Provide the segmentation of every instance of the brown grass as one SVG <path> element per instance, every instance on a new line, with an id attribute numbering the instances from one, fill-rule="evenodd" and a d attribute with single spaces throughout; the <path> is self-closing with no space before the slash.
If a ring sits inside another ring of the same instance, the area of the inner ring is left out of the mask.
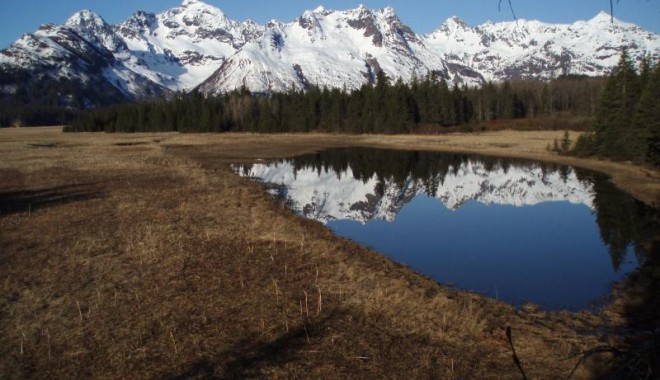
<path id="1" fill-rule="evenodd" d="M 517 354 L 529 378 L 566 378 L 584 351 L 620 339 L 592 332 L 605 322 L 595 314 L 545 313 L 532 308 L 517 309 L 476 295 L 447 288 L 352 242 L 336 237 L 318 223 L 301 219 L 266 196 L 260 185 L 232 174 L 226 163 L 284 156 L 347 144 L 476 152 L 500 155 L 514 155 L 565 162 L 545 151 L 546 144 L 562 132 L 532 132 L 437 136 L 363 136 L 291 135 L 61 134 L 58 128 L 0 130 L 0 320 L 0 378 L 232 378 L 520 378 L 504 330 L 510 325 Z M 573 378 L 592 378 L 608 355 L 592 355 Z M 609 173 L 639 173 L 640 168 L 587 161 L 583 166 L 616 168 Z M 657 191 L 657 173 L 650 174 L 642 189 Z"/>

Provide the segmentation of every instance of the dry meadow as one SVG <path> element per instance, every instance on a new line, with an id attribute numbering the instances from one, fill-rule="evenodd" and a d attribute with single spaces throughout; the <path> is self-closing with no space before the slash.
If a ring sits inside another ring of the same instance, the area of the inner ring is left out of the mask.
<path id="1" fill-rule="evenodd" d="M 205 135 L 166 133 L 142 134 L 62 134 L 60 128 L 0 129 L 0 378 L 347 378 L 520 379 L 522 370 L 529 378 L 592 378 L 605 371 L 612 352 L 597 348 L 617 346 L 622 337 L 607 332 L 623 323 L 614 309 L 598 314 L 539 311 L 533 304 L 519 309 L 472 293 L 455 290 L 419 275 L 373 251 L 332 234 L 319 223 L 301 219 L 267 195 L 260 184 L 235 175 L 227 164 L 294 155 L 329 147 L 353 145 L 456 151 L 523 157 L 578 165 L 608 172 L 616 184 L 650 204 L 659 205 L 660 174 L 652 170 L 608 162 L 557 157 L 545 148 L 563 132 L 498 132 L 429 136 L 255 135 L 245 134 Z"/>

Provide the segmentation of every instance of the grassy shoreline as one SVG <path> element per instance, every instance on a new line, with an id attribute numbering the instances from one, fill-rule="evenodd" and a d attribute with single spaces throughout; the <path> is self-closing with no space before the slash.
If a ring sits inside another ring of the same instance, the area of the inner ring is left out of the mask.
<path id="1" fill-rule="evenodd" d="M 598 346 L 622 344 L 624 337 L 610 332 L 626 323 L 614 308 L 598 315 L 589 313 L 543 312 L 531 306 L 519 309 L 474 294 L 445 287 L 350 241 L 336 237 L 319 223 L 303 220 L 270 199 L 258 184 L 234 175 L 226 164 L 300 154 L 328 147 L 354 145 L 416 149 L 432 149 L 539 159 L 568 164 L 573 158 L 555 157 L 544 148 L 563 132 L 507 132 L 429 136 L 253 135 L 116 134 L 62 134 L 58 128 L 0 130 L 0 229 L 0 277 L 3 288 L 0 304 L 2 323 L 0 378 L 81 377 L 183 378 L 230 377 L 357 378 L 374 377 L 411 378 L 520 378 L 504 328 L 511 327 L 514 346 L 527 376 L 539 378 L 567 377 L 585 352 Z M 622 164 L 579 161 L 590 168 L 606 167 L 616 184 L 645 201 L 657 204 L 659 173 Z M 590 378 L 608 369 L 609 352 L 591 356 L 578 368 L 573 378 Z"/>

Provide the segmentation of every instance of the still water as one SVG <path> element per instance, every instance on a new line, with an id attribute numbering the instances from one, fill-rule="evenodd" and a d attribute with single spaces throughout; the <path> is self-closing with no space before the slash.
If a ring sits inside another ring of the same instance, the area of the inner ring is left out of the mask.
<path id="1" fill-rule="evenodd" d="M 477 292 L 517 305 L 529 302 L 541 305 L 546 310 L 566 309 L 577 310 L 592 307 L 603 301 L 613 283 L 621 280 L 645 259 L 644 243 L 657 232 L 658 213 L 613 187 L 603 175 L 568 167 L 527 161 L 440 153 L 352 148 L 330 150 L 297 158 L 236 167 L 237 173 L 267 182 L 271 192 L 302 216 L 320 221 L 337 234 L 370 247 L 409 267 L 442 283 Z"/>

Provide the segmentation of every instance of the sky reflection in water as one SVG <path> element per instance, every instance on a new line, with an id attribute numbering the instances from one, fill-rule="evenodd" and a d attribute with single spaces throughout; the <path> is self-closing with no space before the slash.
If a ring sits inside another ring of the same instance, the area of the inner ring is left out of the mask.
<path id="1" fill-rule="evenodd" d="M 495 298 L 519 305 L 528 302 L 540 304 L 546 309 L 583 309 L 607 293 L 612 282 L 619 280 L 638 265 L 635 257 L 630 251 L 616 273 L 614 269 L 607 248 L 602 242 L 592 210 L 583 205 L 576 205 L 566 202 L 549 202 L 531 206 L 485 205 L 472 200 L 456 211 L 449 210 L 438 200 L 428 196 L 418 195 L 402 209 L 393 222 L 374 220 L 363 225 L 358 222 L 345 220 L 331 221 L 327 225 L 338 234 L 364 244 L 443 283 L 450 283 L 459 288 L 479 292 Z"/>

